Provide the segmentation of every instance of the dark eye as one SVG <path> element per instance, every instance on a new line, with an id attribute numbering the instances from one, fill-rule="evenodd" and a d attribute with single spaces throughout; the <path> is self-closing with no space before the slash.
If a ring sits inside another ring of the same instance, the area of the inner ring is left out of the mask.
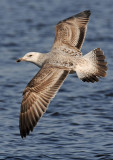
<path id="1" fill-rule="evenodd" d="M 28 57 L 31 57 L 33 55 L 28 55 Z"/>

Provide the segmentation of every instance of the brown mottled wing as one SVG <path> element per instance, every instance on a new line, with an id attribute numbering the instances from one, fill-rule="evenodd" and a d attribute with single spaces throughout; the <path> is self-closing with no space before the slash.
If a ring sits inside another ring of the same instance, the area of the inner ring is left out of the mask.
<path id="1" fill-rule="evenodd" d="M 33 131 L 33 129 L 46 110 L 51 100 L 55 95 L 58 90 L 64 81 L 67 76 L 69 72 L 65 70 L 57 68 L 54 67 L 47 64 L 46 63 L 43 67 L 28 84 L 23 93 L 24 94 L 21 106 L 20 121 L 19 128 L 20 126 L 20 133 L 22 138 L 29 134 L 30 131 Z"/>
<path id="2" fill-rule="evenodd" d="M 56 32 L 54 44 L 53 43 L 53 48 L 57 46 L 59 46 L 66 45 L 71 47 L 75 47 L 80 50 L 84 41 L 86 31 L 87 27 L 87 22 L 88 24 L 90 14 L 91 14 L 89 10 L 87 10 L 85 11 L 80 13 L 69 18 L 59 22 L 56 27 Z"/>

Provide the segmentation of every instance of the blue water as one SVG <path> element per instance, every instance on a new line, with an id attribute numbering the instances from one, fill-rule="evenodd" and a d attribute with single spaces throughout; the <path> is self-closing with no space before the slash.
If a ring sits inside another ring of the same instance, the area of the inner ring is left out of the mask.
<path id="1" fill-rule="evenodd" d="M 63 1 L 59 0 L 0 0 L 0 159 L 3 160 L 113 160 L 113 71 L 113 17 L 113 0 L 105 0 L 101 1 L 97 0 L 93 1 L 89 0 L 67 0 Z M 50 49 L 54 40 L 55 29 L 55 25 L 61 20 L 87 9 L 90 9 L 92 13 L 88 27 L 86 38 L 81 52 L 86 53 L 95 48 L 100 47 L 104 52 L 107 58 L 109 70 L 106 78 L 102 79 L 97 83 L 91 84 L 82 82 L 74 75 L 69 75 L 57 95 L 51 103 L 47 111 L 34 130 L 26 139 L 21 139 L 19 132 L 19 120 L 20 108 L 22 97 L 22 93 L 26 85 L 39 70 L 35 65 L 25 62 L 17 64 L 16 59 L 31 51 L 48 52 Z"/>

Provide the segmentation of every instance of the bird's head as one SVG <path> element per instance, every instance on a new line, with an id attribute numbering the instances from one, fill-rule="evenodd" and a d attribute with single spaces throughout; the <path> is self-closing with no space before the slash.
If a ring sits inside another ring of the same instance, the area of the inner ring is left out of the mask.
<path id="1" fill-rule="evenodd" d="M 16 62 L 26 61 L 31 62 L 37 64 L 37 62 L 41 53 L 37 52 L 30 52 L 26 54 L 22 57 L 16 60 Z"/>

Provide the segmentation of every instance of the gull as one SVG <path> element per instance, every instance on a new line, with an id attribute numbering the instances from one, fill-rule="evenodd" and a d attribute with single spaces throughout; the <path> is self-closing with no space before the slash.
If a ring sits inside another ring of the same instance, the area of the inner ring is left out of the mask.
<path id="1" fill-rule="evenodd" d="M 23 99 L 21 105 L 20 117 L 19 126 L 20 130 L 20 134 L 22 138 L 26 137 L 33 130 L 37 123 L 46 111 L 50 102 L 54 97 L 68 75 L 69 74 L 77 74 L 78 78 L 85 82 L 98 82 L 100 77 L 105 77 L 107 69 L 107 62 L 105 61 L 105 57 L 103 52 L 99 47 L 93 50 L 83 56 L 81 50 L 82 44 L 83 44 L 87 28 L 87 26 L 91 12 L 87 10 L 73 16 L 63 20 L 59 22 L 56 26 L 56 30 L 55 39 L 51 51 L 45 54 L 37 52 L 30 52 L 26 54 L 21 58 L 18 59 L 17 62 L 26 61 L 31 62 L 38 66 L 40 70 L 28 84 L 25 89 L 23 93 Z"/>

